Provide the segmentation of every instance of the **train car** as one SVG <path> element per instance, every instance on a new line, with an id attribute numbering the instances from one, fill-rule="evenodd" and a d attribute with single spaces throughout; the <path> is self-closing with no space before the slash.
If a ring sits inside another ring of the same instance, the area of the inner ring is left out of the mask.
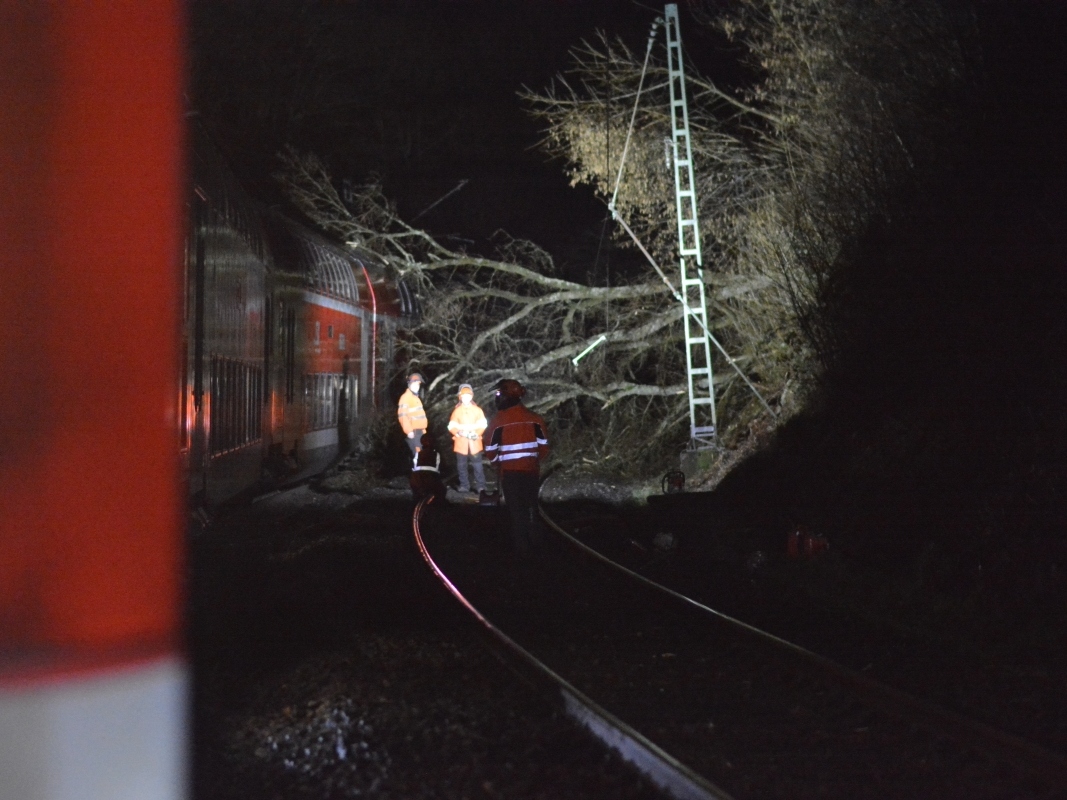
<path id="1" fill-rule="evenodd" d="M 259 482 L 264 461 L 266 428 L 264 424 L 267 284 L 272 262 L 259 214 L 203 131 L 193 125 L 191 132 L 191 189 L 187 210 L 188 219 L 185 256 L 183 351 L 179 414 L 181 455 L 191 494 L 205 505 L 213 505 L 238 494 Z"/>
<path id="2" fill-rule="evenodd" d="M 261 208 L 248 198 L 204 132 L 194 128 L 192 179 L 185 267 L 184 365 L 181 383 L 181 449 L 193 502 L 208 508 L 254 490 L 301 480 L 318 473 L 351 450 L 382 397 L 382 381 L 391 376 L 396 329 L 417 315 L 415 296 L 373 256 L 337 244 L 277 212 Z"/>

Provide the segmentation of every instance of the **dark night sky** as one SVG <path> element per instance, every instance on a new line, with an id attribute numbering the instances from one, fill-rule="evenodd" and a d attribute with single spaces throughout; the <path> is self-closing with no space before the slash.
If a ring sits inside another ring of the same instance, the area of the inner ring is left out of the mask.
<path id="1" fill-rule="evenodd" d="M 479 250 L 497 228 L 541 244 L 578 277 L 597 256 L 605 220 L 605 207 L 587 188 L 570 188 L 560 166 L 535 147 L 541 135 L 516 94 L 522 85 L 542 90 L 569 62 L 567 50 L 599 28 L 618 35 L 640 54 L 652 20 L 662 11 L 662 2 L 643 0 L 361 0 L 315 4 L 286 0 L 199 0 L 191 5 L 193 102 L 250 189 L 263 199 L 278 199 L 269 174 L 275 169 L 274 154 L 287 143 L 326 158 L 335 176 L 361 180 L 371 172 L 381 176 L 386 192 L 409 220 L 466 178 L 470 183 L 418 220 L 433 233 L 473 240 Z M 973 161 L 984 159 L 1003 168 L 999 189 L 991 182 L 988 168 L 961 171 L 961 191 L 1010 191 L 1026 182 L 1047 185 L 1061 160 L 1053 132 L 1063 119 L 1064 3 L 1052 0 L 945 0 L 949 7 L 974 8 L 981 28 L 983 81 L 974 119 L 966 122 L 972 141 L 961 141 L 958 151 L 983 150 Z M 737 57 L 690 19 L 683 1 L 682 32 L 688 57 L 719 81 L 730 82 L 729 64 Z M 617 249 L 610 256 L 618 264 L 633 255 Z"/>
<path id="2" fill-rule="evenodd" d="M 469 183 L 418 221 L 437 235 L 455 235 L 482 243 L 497 229 L 538 242 L 564 263 L 591 262 L 596 256 L 606 209 L 588 190 L 570 188 L 560 166 L 538 149 L 539 125 L 527 114 L 516 93 L 523 85 L 540 90 L 569 65 L 568 49 L 600 29 L 622 36 L 631 47 L 642 53 L 651 21 L 662 11 L 662 4 L 617 0 L 437 0 L 308 4 L 288 2 L 194 3 L 192 18 L 194 102 L 245 180 L 257 195 L 271 197 L 272 156 L 285 142 L 326 157 L 335 175 L 359 180 L 375 172 L 408 220 L 467 178 Z M 707 35 L 683 17 L 683 38 L 699 58 L 717 51 L 707 46 Z"/>

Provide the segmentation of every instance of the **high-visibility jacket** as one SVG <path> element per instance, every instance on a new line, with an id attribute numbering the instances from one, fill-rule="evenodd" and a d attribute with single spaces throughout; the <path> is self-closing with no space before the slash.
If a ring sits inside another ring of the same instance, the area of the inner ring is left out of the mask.
<path id="1" fill-rule="evenodd" d="M 520 403 L 496 413 L 490 422 L 482 439 L 491 462 L 495 464 L 500 472 L 519 472 L 539 474 L 539 462 L 548 455 L 549 450 L 546 425 L 543 419 Z"/>
<path id="2" fill-rule="evenodd" d="M 398 402 L 398 419 L 405 435 L 409 434 L 414 430 L 428 430 L 427 418 L 421 400 L 408 389 L 401 396 Z"/>
<path id="3" fill-rule="evenodd" d="M 482 436 L 488 425 L 485 414 L 477 404 L 472 402 L 468 404 L 459 403 L 453 411 L 447 426 L 453 437 L 453 449 L 455 453 L 467 455 L 474 455 L 483 451 Z"/>

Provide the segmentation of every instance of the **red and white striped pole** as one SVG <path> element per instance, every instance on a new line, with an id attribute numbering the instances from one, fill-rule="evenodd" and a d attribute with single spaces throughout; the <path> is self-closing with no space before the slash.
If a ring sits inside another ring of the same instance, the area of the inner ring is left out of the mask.
<path id="1" fill-rule="evenodd" d="M 180 645 L 182 548 L 176 424 L 177 312 L 182 207 L 184 48 L 182 5 L 176 0 L 96 2 L 0 2 L 0 394 L 0 800 L 174 800 L 186 796 L 186 671 Z"/>

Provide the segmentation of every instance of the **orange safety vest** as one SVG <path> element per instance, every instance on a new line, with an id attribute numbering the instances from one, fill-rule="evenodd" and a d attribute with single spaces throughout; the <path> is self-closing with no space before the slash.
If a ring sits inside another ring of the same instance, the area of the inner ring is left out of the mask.
<path id="1" fill-rule="evenodd" d="M 474 455 L 482 452 L 483 448 L 481 437 L 488 424 L 485 414 L 477 404 L 472 402 L 468 405 L 460 404 L 453 410 L 447 428 L 453 436 L 453 448 L 455 453 L 467 455 Z"/>
<path id="2" fill-rule="evenodd" d="M 427 418 L 421 400 L 408 389 L 401 396 L 398 403 L 398 419 L 405 435 L 409 434 L 415 430 L 428 430 Z"/>
<path id="3" fill-rule="evenodd" d="M 546 426 L 543 418 L 528 409 L 520 403 L 495 414 L 483 437 L 487 453 L 500 472 L 521 472 L 539 474 L 539 462 L 547 456 L 549 451 Z"/>

